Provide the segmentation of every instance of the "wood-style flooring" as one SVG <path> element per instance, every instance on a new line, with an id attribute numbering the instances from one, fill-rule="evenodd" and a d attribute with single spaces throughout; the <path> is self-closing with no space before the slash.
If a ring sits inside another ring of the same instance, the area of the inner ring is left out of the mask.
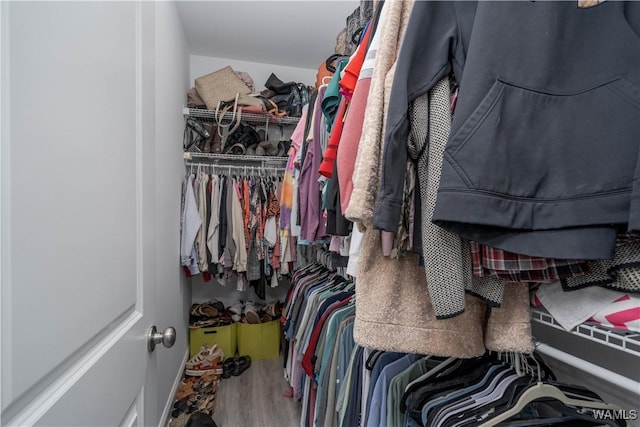
<path id="1" fill-rule="evenodd" d="M 299 426 L 301 411 L 301 403 L 295 401 L 291 398 L 283 397 L 283 393 L 288 390 L 289 386 L 283 376 L 283 361 L 282 356 L 279 358 L 253 361 L 251 366 L 239 376 L 221 380 L 217 390 L 215 412 L 213 417 L 218 427 L 295 427 Z"/>

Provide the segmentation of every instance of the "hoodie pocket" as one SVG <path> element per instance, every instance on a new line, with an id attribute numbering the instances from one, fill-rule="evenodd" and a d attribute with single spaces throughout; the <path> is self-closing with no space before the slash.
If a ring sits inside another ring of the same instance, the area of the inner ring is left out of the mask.
<path id="1" fill-rule="evenodd" d="M 554 200 L 628 190 L 633 179 L 640 140 L 640 89 L 624 78 L 617 78 L 594 87 L 570 93 L 556 93 L 534 90 L 498 79 L 474 112 L 451 139 L 446 156 L 470 188 L 517 198 L 531 198 L 537 201 Z"/>

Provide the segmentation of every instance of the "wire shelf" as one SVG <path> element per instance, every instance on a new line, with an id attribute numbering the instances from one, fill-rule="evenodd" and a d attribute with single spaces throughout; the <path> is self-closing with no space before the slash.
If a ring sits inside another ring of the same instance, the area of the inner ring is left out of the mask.
<path id="1" fill-rule="evenodd" d="M 597 324 L 585 323 L 578 326 L 570 331 L 566 331 L 550 314 L 542 310 L 531 308 L 531 314 L 532 320 L 538 323 L 564 331 L 619 350 L 636 356 L 640 356 L 640 333 L 630 331 L 630 332 L 606 328 Z"/>
<path id="2" fill-rule="evenodd" d="M 293 125 L 299 122 L 300 118 L 287 116 L 283 117 L 277 117 L 266 115 L 247 113 L 242 112 L 241 121 L 244 122 L 263 124 Z M 183 108 L 183 115 L 193 117 L 205 119 L 213 121 L 214 119 L 215 112 L 211 110 L 188 108 Z M 228 121 L 232 119 L 233 117 L 232 113 L 225 113 L 223 120 Z"/>
<path id="3" fill-rule="evenodd" d="M 271 164 L 284 165 L 288 161 L 288 157 L 268 156 L 258 156 L 242 155 L 222 154 L 206 153 L 188 152 L 184 152 L 183 156 L 186 161 L 197 160 L 209 160 L 213 163 L 232 162 L 233 164 L 252 163 Z"/>

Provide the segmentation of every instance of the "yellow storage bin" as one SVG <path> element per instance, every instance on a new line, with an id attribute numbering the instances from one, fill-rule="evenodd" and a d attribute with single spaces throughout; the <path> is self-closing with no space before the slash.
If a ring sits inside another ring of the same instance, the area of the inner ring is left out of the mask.
<path id="1" fill-rule="evenodd" d="M 234 356 L 237 348 L 237 328 L 235 323 L 230 325 L 215 327 L 207 327 L 190 329 L 190 357 L 194 356 L 199 352 L 202 345 L 210 346 L 215 343 L 220 348 L 224 351 L 225 358 Z"/>
<path id="2" fill-rule="evenodd" d="M 270 322 L 258 324 L 237 323 L 237 335 L 238 353 L 240 356 L 249 355 L 252 360 L 270 359 L 279 357 L 280 349 L 280 320 L 275 320 Z"/>

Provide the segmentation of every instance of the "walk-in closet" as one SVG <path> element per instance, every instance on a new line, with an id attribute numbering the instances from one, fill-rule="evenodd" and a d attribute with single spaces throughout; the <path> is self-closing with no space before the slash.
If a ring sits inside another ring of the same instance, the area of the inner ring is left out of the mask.
<path id="1" fill-rule="evenodd" d="M 397 0 L 30 2 L 0 1 L 0 424 L 8 426 L 315 427 L 640 426 L 640 151 L 640 2 L 602 0 L 483 2 Z"/>

